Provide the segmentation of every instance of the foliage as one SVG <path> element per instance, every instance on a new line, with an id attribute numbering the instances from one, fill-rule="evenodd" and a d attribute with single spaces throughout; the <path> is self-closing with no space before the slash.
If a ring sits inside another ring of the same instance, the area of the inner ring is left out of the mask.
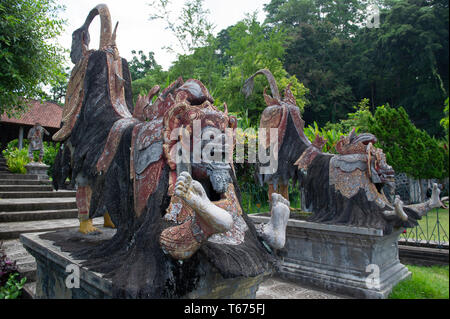
<path id="1" fill-rule="evenodd" d="M 248 78 L 260 69 L 266 68 L 270 70 L 277 81 L 278 86 L 281 92 L 289 84 L 291 84 L 291 89 L 297 100 L 297 104 L 302 112 L 307 102 L 304 95 L 308 92 L 303 84 L 299 82 L 295 76 L 290 76 L 287 71 L 283 68 L 282 60 L 284 55 L 284 43 L 286 39 L 286 35 L 282 29 L 271 29 L 267 25 L 261 24 L 256 20 L 256 16 L 254 13 L 228 29 L 227 41 L 222 41 L 224 55 L 223 60 L 228 61 L 228 65 L 226 69 L 226 75 L 221 82 L 216 95 L 219 101 L 224 101 L 228 104 L 230 111 L 241 113 L 245 111 L 252 125 L 256 125 L 262 112 L 266 106 L 263 97 L 263 88 L 268 86 L 267 80 L 263 77 L 259 77 L 255 79 L 254 93 L 247 100 L 241 92 L 244 82 Z"/>
<path id="2" fill-rule="evenodd" d="M 176 38 L 178 42 L 178 46 L 182 49 L 182 52 L 177 52 L 178 55 L 186 54 L 190 54 L 197 48 L 207 46 L 209 39 L 212 34 L 214 28 L 214 24 L 207 20 L 207 16 L 210 12 L 203 8 L 203 0 L 186 0 L 180 14 L 178 14 L 173 12 L 172 4 L 170 0 L 154 0 L 149 4 L 152 9 L 152 13 L 150 16 L 150 20 L 163 20 L 166 24 L 166 29 L 169 29 Z M 166 49 L 173 52 L 177 51 L 170 45 L 165 47 Z"/>
<path id="3" fill-rule="evenodd" d="M 449 135 L 449 98 L 447 97 L 444 104 L 444 114 L 445 114 L 444 118 L 441 119 L 440 123 L 441 125 L 444 129 L 446 133 L 447 141 L 448 143 Z"/>
<path id="4" fill-rule="evenodd" d="M 0 114 L 6 111 L 8 115 L 14 115 L 24 111 L 28 107 L 25 98 L 47 97 L 41 88 L 46 85 L 56 84 L 62 76 L 63 50 L 52 40 L 61 34 L 63 27 L 63 20 L 58 18 L 58 11 L 62 8 L 53 0 L 1 0 L 0 6 Z"/>
<path id="5" fill-rule="evenodd" d="M 25 166 L 30 162 L 28 156 L 28 147 L 29 143 L 27 139 L 23 139 L 23 147 L 20 151 L 18 148 L 18 138 L 9 142 L 7 146 L 3 152 L 5 158 L 9 169 L 13 173 L 26 174 L 26 170 Z M 47 174 L 51 177 L 55 159 L 57 154 L 60 147 L 60 143 L 47 142 L 45 141 L 43 142 L 44 148 L 43 163 L 50 166 L 49 167 Z M 33 152 L 34 157 L 34 161 L 38 161 L 39 153 L 38 151 Z"/>
<path id="6" fill-rule="evenodd" d="M 201 0 L 192 0 L 186 1 L 179 17 L 175 20 L 170 11 L 170 2 L 166 0 L 160 0 L 153 3 L 157 8 L 151 19 L 165 19 L 167 27 L 177 38 L 183 48 L 183 53 L 179 53 L 177 59 L 167 73 L 149 72 L 146 77 L 133 82 L 133 90 L 142 93 L 147 92 L 154 85 L 173 81 L 180 76 L 185 79 L 194 78 L 202 81 L 216 100 L 215 104 L 220 105 L 226 102 L 229 110 L 249 120 L 247 126 L 255 126 L 258 122 L 265 105 L 262 94 L 264 87 L 268 85 L 267 80 L 262 77 L 257 78 L 255 82 L 255 93 L 247 100 L 241 92 L 242 87 L 246 79 L 262 68 L 269 68 L 277 80 L 280 91 L 291 83 L 291 89 L 296 97 L 298 105 L 302 111 L 307 103 L 305 96 L 307 89 L 299 82 L 295 76 L 290 76 L 283 67 L 282 60 L 285 52 L 284 45 L 286 38 L 285 32 L 280 28 L 272 28 L 257 21 L 256 14 L 250 15 L 235 25 L 223 30 L 216 36 L 212 35 L 213 25 L 208 20 L 208 11 L 203 9 Z M 191 17 L 196 17 L 194 24 Z"/>
<path id="7" fill-rule="evenodd" d="M 30 162 L 27 154 L 27 150 L 23 147 L 20 151 L 17 147 L 13 149 L 7 149 L 3 151 L 3 154 L 6 160 L 6 163 L 10 172 L 12 173 L 19 174 L 26 174 L 27 172 L 25 166 Z"/>
<path id="8" fill-rule="evenodd" d="M 404 106 L 416 126 L 421 129 L 426 129 L 430 135 L 440 137 L 444 134 L 437 124 L 441 116 L 440 101 L 447 97 L 449 89 L 448 64 L 449 59 L 448 32 L 449 17 L 448 0 L 401 0 L 389 1 L 385 0 L 369 1 L 360 0 L 342 1 L 302 0 L 272 0 L 265 8 L 269 25 L 277 28 L 281 26 L 288 32 L 286 55 L 283 61 L 283 65 L 287 72 L 297 77 L 309 90 L 307 97 L 310 103 L 303 116 L 308 124 L 316 120 L 320 127 L 329 121 L 334 123 L 346 118 L 351 111 L 350 106 L 363 99 L 370 98 L 373 107 L 388 103 L 394 107 Z M 367 3 L 377 4 L 381 12 L 379 28 L 367 28 L 364 22 Z"/>
<path id="9" fill-rule="evenodd" d="M 350 132 L 354 128 L 361 132 L 369 132 L 369 121 L 373 118 L 372 114 L 370 110 L 369 99 L 363 99 L 358 105 L 353 107 L 356 111 L 353 113 L 348 113 L 348 118 L 340 121 L 342 128 L 346 131 Z"/>
<path id="10" fill-rule="evenodd" d="M 154 57 L 154 52 L 148 52 L 148 56 L 141 50 L 138 51 L 132 50 L 133 57 L 131 61 L 129 61 L 129 68 L 131 75 L 131 80 L 137 80 L 146 77 L 149 72 L 161 72 L 162 68 L 156 61 Z"/>
<path id="11" fill-rule="evenodd" d="M 404 108 L 401 107 L 396 109 L 386 105 L 377 108 L 375 114 L 369 121 L 369 131 L 377 137 L 378 141 L 377 146 L 382 148 L 386 155 L 387 162 L 394 167 L 395 172 L 403 172 L 415 178 L 423 179 L 434 178 L 446 178 L 444 165 L 445 161 L 445 153 L 443 148 L 439 146 L 438 141 L 423 130 L 418 129 L 410 120 Z"/>
<path id="12" fill-rule="evenodd" d="M 50 87 L 49 92 L 49 93 L 46 99 L 58 104 L 58 105 L 62 106 L 64 105 L 67 88 L 70 77 L 70 69 L 71 68 L 67 67 L 62 71 L 61 70 L 61 75 L 54 84 Z"/>
<path id="13" fill-rule="evenodd" d="M 22 289 L 24 286 L 26 282 L 27 278 L 25 277 L 21 279 L 18 279 L 19 273 L 15 273 L 10 275 L 8 280 L 4 286 L 0 286 L 0 299 L 17 299 L 21 294 Z"/>
<path id="14" fill-rule="evenodd" d="M 356 89 L 356 96 L 370 97 L 374 106 L 388 103 L 394 107 L 403 106 L 416 126 L 421 129 L 426 129 L 430 135 L 443 136 L 442 131 L 437 124 L 441 116 L 441 101 L 447 97 L 449 88 L 448 73 L 449 62 L 448 39 L 448 30 L 449 16 L 448 1 L 430 1 L 402 0 L 392 2 L 392 6 L 387 10 L 382 12 L 380 28 L 368 29 L 362 29 L 355 39 L 355 54 L 353 60 L 356 69 L 352 86 Z"/>
<path id="15" fill-rule="evenodd" d="M 327 141 L 322 150 L 324 152 L 337 154 L 335 147 L 341 136 L 348 135 L 340 130 L 335 128 L 328 129 L 324 128 L 319 128 L 317 122 L 313 122 L 313 126 L 310 125 L 303 130 L 305 134 L 312 143 L 317 135 L 327 140 Z"/>
<path id="16" fill-rule="evenodd" d="M 412 272 L 412 277 L 401 282 L 394 287 L 388 299 L 449 299 L 449 266 L 436 266 L 428 267 L 407 265 L 407 268 Z"/>

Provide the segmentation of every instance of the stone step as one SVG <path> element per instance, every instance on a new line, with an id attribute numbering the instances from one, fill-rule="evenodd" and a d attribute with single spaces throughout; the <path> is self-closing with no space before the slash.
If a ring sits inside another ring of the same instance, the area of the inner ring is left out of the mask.
<path id="1" fill-rule="evenodd" d="M 28 284 L 27 282 L 23 288 L 21 299 L 34 299 L 36 294 L 36 282 L 29 282 Z"/>
<path id="2" fill-rule="evenodd" d="M 76 208 L 76 198 L 19 198 L 17 199 L 0 199 L 0 212 L 17 212 L 21 211 L 44 210 L 70 209 Z"/>
<path id="3" fill-rule="evenodd" d="M 0 180 L 0 185 L 51 185 L 51 181 L 47 180 L 39 180 L 21 179 L 10 179 L 6 180 Z"/>
<path id="4" fill-rule="evenodd" d="M 8 260 L 15 261 L 19 272 L 23 277 L 27 277 L 27 283 L 35 282 L 36 278 L 36 263 L 35 259 L 32 255 L 28 253 L 21 243 L 19 239 L 12 240 L 3 241 L 2 250 L 6 253 Z"/>
<path id="5" fill-rule="evenodd" d="M 76 218 L 72 218 L 70 219 L 61 219 L 38 221 L 17 222 L 3 223 L 0 224 L 0 240 L 13 239 L 19 238 L 20 234 L 25 233 L 30 233 L 50 231 L 55 230 L 69 228 L 75 228 L 79 226 L 79 220 Z M 103 225 L 103 218 L 94 218 L 94 225 L 99 226 Z"/>
<path id="6" fill-rule="evenodd" d="M 0 185 L 0 192 L 33 192 L 52 191 L 53 189 L 54 188 L 50 185 Z"/>
<path id="7" fill-rule="evenodd" d="M 32 221 L 54 219 L 58 219 L 77 218 L 78 214 L 78 210 L 76 208 L 74 209 L 46 210 L 27 211 L 9 212 L 0 212 L 0 223 L 20 222 L 27 221 Z"/>
<path id="8" fill-rule="evenodd" d="M 24 191 L 1 192 L 0 190 L 0 198 L 6 199 L 15 198 L 44 198 L 67 197 L 75 197 L 76 195 L 76 191 L 71 191 L 61 190 L 59 191 Z"/>
<path id="9" fill-rule="evenodd" d="M 38 180 L 38 175 L 34 174 L 21 174 L 5 173 L 1 173 L 0 176 L 0 180 L 17 180 L 21 179 L 30 180 Z"/>

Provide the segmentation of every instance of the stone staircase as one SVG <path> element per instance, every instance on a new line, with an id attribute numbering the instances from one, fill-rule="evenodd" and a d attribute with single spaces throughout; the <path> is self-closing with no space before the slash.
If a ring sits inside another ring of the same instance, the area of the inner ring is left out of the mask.
<path id="1" fill-rule="evenodd" d="M 22 175 L 9 173 L 4 158 L 0 157 L 0 242 L 3 242 L 2 248 L 6 253 L 9 259 L 15 261 L 21 274 L 27 277 L 27 284 L 25 288 L 25 297 L 32 298 L 34 283 L 36 279 L 36 265 L 35 260 L 25 249 L 20 242 L 19 237 L 21 233 L 41 232 L 74 227 L 78 226 L 75 191 L 54 191 L 49 180 L 39 180 L 37 175 L 26 174 Z"/>
<path id="2" fill-rule="evenodd" d="M 0 153 L 0 174 L 9 172 L 8 167 L 7 169 L 6 161 L 3 156 L 1 152 Z"/>

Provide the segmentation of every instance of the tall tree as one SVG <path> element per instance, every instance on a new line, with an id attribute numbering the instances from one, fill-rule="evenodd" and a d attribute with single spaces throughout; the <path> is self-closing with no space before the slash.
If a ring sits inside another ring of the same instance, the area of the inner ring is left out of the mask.
<path id="1" fill-rule="evenodd" d="M 162 68 L 156 61 L 154 56 L 154 52 L 148 52 L 148 56 L 141 50 L 138 51 L 132 50 L 133 55 L 132 59 L 129 63 L 129 68 L 131 75 L 131 80 L 135 80 L 144 78 L 149 72 L 155 71 L 157 72 L 162 70 Z"/>
<path id="2" fill-rule="evenodd" d="M 228 62 L 226 66 L 226 74 L 220 84 L 217 96 L 219 100 L 227 102 L 230 110 L 244 114 L 248 116 L 250 124 L 257 125 L 260 116 L 265 106 L 265 103 L 262 97 L 263 90 L 268 84 L 263 77 L 255 79 L 255 83 L 254 94 L 246 100 L 241 90 L 246 79 L 260 69 L 267 68 L 272 72 L 280 89 L 284 89 L 288 84 L 292 84 L 291 89 L 297 99 L 297 104 L 302 111 L 307 103 L 305 96 L 307 90 L 303 84 L 299 82 L 295 76 L 292 76 L 284 69 L 282 61 L 285 53 L 285 49 L 283 45 L 286 40 L 286 33 L 280 28 L 271 28 L 265 24 L 259 23 L 256 18 L 256 14 L 253 14 L 228 29 L 228 43 L 223 43 L 224 49 L 224 55 L 223 59 Z"/>
<path id="3" fill-rule="evenodd" d="M 197 48 L 202 47 L 207 45 L 215 27 L 213 23 L 208 20 L 209 11 L 203 7 L 204 0 L 186 0 L 183 7 L 180 12 L 174 12 L 175 9 L 170 0 L 153 0 L 150 5 L 152 8 L 152 13 L 149 20 L 163 20 L 166 24 L 166 29 L 170 30 L 176 38 L 178 42 L 177 49 L 168 44 L 165 48 L 178 54 L 191 54 Z"/>
<path id="4" fill-rule="evenodd" d="M 0 5 L 0 114 L 5 112 L 9 115 L 25 110 L 27 106 L 25 98 L 39 98 L 47 96 L 42 87 L 46 85 L 57 85 L 58 81 L 65 75 L 62 66 L 64 61 L 63 50 L 51 40 L 61 34 L 64 21 L 58 18 L 58 11 L 62 8 L 52 0 L 1 0 Z"/>
<path id="5" fill-rule="evenodd" d="M 448 95 L 449 86 L 448 73 L 448 60 L 449 56 L 448 37 L 448 1 L 402 0 L 394 3 L 392 7 L 381 15 L 380 29 L 362 29 L 355 41 L 360 53 L 354 56 L 355 60 L 359 59 L 362 63 L 354 63 L 362 78 L 355 77 L 352 84 L 358 97 L 370 97 L 374 104 L 382 104 L 388 102 L 393 106 L 404 106 L 413 121 L 419 128 L 426 129 L 431 135 L 442 136 L 442 132 L 439 126 L 442 103 Z"/>

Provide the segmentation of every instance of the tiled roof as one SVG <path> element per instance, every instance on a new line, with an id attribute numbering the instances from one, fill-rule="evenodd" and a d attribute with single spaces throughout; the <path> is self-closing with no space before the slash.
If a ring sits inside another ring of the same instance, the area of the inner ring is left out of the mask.
<path id="1" fill-rule="evenodd" d="M 0 122 L 21 124 L 24 125 L 29 125 L 33 126 L 37 121 L 44 127 L 56 128 L 60 128 L 60 124 L 62 117 L 63 109 L 58 105 L 54 103 L 50 102 L 44 102 L 41 105 L 40 101 L 30 100 L 30 105 L 28 111 L 19 118 L 10 118 L 5 114 L 1 115 Z"/>

